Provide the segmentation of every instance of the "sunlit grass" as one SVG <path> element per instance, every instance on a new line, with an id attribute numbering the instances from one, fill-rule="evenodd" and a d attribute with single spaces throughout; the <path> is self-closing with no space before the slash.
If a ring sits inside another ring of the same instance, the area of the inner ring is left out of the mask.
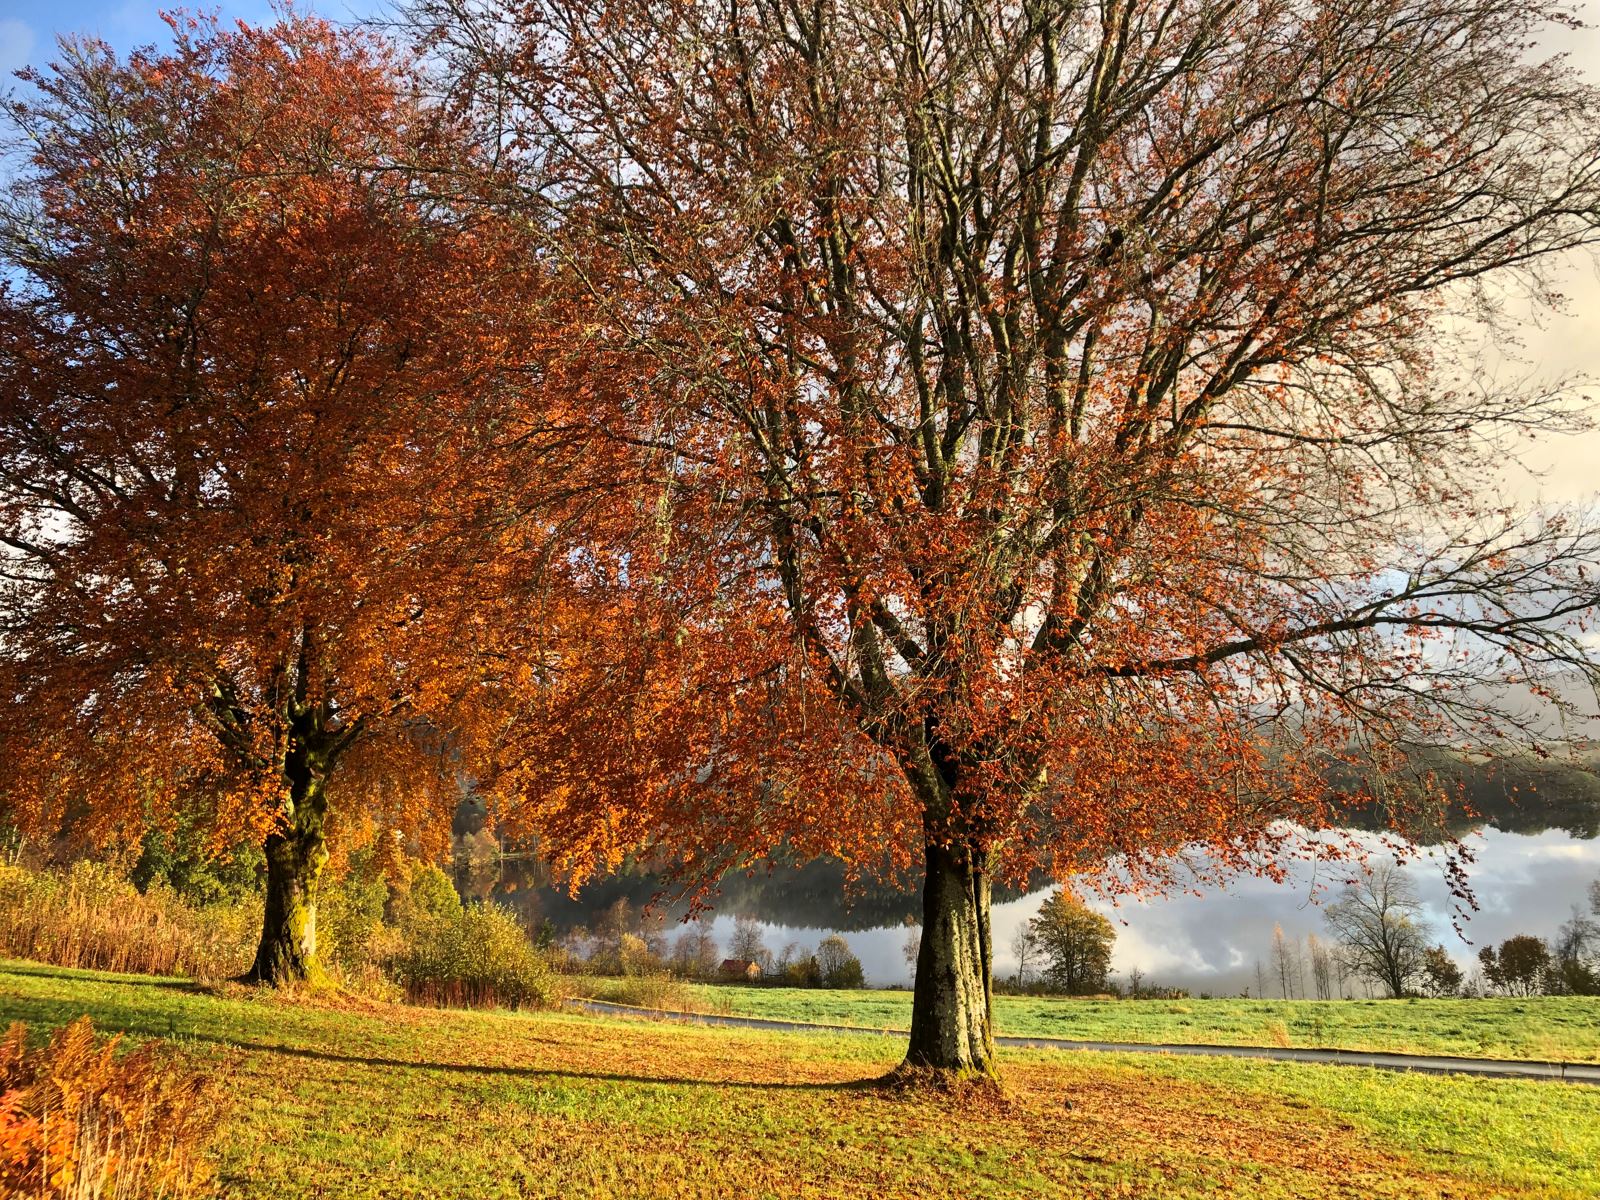
<path id="1" fill-rule="evenodd" d="M 1150 1000 L 1090 1000 L 1044 997 L 997 996 L 994 1021 L 1000 1034 L 1105 1041 L 1316 1047 L 1600 1063 L 1600 997 L 1558 997 L 1416 1000 L 1289 1001 L 1224 999 Z M 841 991 L 690 984 L 687 993 L 695 1007 L 705 1011 L 881 1029 L 906 1029 L 910 1018 L 911 994 L 904 991 Z M 603 981 L 584 989 L 604 998 L 611 994 Z"/>
<path id="2" fill-rule="evenodd" d="M 356 1002 L 307 1004 L 236 988 L 197 992 L 180 981 L 128 978 L 14 964 L 0 967 L 0 1020 L 25 1019 L 38 1031 L 89 1011 L 100 1028 L 174 1038 L 223 1077 L 232 1100 L 214 1150 L 226 1194 L 243 1198 L 312 1197 L 1030 1196 L 1253 1197 L 1573 1197 L 1600 1193 L 1600 1091 L 1572 1085 L 1406 1076 L 1346 1068 L 1097 1054 L 1006 1053 L 1004 1099 L 892 1093 L 866 1084 L 893 1066 L 902 1048 L 896 1039 L 759 1033 L 545 1013 L 453 1012 Z"/>

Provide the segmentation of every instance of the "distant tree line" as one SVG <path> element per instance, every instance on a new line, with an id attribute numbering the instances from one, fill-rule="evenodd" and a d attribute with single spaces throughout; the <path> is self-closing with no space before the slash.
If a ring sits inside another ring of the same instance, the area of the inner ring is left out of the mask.
<path id="1" fill-rule="evenodd" d="M 725 955 L 714 934 L 709 916 L 687 922 L 674 938 L 668 934 L 666 914 L 648 906 L 639 907 L 619 897 L 588 926 L 577 926 L 552 941 L 551 955 L 556 968 L 572 973 L 630 976 L 669 974 L 679 979 L 713 983 L 741 983 L 799 987 L 862 988 L 866 982 L 863 966 L 844 938 L 836 934 L 823 938 L 814 949 L 792 941 L 775 955 L 765 944 L 760 922 L 750 914 L 737 915 Z"/>
<path id="2" fill-rule="evenodd" d="M 1413 879 L 1397 865 L 1380 863 L 1350 882 L 1323 914 L 1332 945 L 1310 934 L 1303 943 L 1275 926 L 1268 964 L 1256 962 L 1255 995 L 1262 997 L 1334 999 L 1351 997 L 1358 988 L 1367 995 L 1449 997 L 1495 994 L 1516 996 L 1600 994 L 1600 878 L 1589 884 L 1586 909 L 1578 905 L 1550 942 L 1531 934 L 1519 934 L 1478 950 L 1478 970 L 1469 979 L 1442 944 L 1434 943 Z"/>

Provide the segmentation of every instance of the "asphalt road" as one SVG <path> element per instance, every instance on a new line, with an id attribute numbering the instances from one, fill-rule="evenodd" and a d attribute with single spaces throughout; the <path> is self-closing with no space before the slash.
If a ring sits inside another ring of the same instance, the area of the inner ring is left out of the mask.
<path id="1" fill-rule="evenodd" d="M 1512 1060 L 1405 1054 L 1331 1049 L 1083 1041 L 1045 1037 L 997 1036 L 994 1041 L 1001 1046 L 1032 1049 L 1079 1050 L 1125 1053 L 1156 1053 L 1263 1059 L 1363 1067 L 1387 1070 L 1516 1079 L 1534 1079 L 1600 1085 L 1600 1065 L 1532 1060 Z M 843 1033 L 877 1036 L 905 1036 L 906 1031 L 842 1025 L 805 1023 L 773 1019 L 653 1010 L 595 1000 L 572 999 L 569 1005 L 589 1012 L 677 1021 L 712 1026 L 777 1031 Z"/>

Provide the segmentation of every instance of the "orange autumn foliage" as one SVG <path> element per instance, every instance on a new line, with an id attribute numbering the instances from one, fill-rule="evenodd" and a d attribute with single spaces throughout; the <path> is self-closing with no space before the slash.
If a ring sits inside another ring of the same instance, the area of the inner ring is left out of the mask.
<path id="1" fill-rule="evenodd" d="M 217 1097 L 199 1076 L 152 1042 L 131 1051 L 122 1051 L 120 1035 L 97 1039 L 87 1016 L 55 1030 L 45 1045 L 29 1051 L 24 1024 L 14 1023 L 0 1042 L 0 1195 L 26 1200 L 92 1196 L 127 1198 L 200 1196 L 209 1192 L 210 1170 L 202 1155 L 219 1115 Z"/>
<path id="2" fill-rule="evenodd" d="M 267 29 L 175 20 L 170 50 L 143 49 L 122 62 L 96 41 L 66 41 L 53 68 L 28 73 L 36 95 L 11 103 L 8 116 L 32 142 L 7 232 L 8 279 L 0 295 L 0 513 L 5 559 L 0 731 L 8 760 L 0 800 L 12 824 L 89 841 L 127 840 L 185 805 L 202 813 L 220 846 L 250 837 L 269 846 L 269 926 L 310 904 L 327 837 L 403 829 L 431 853 L 443 845 L 460 791 L 448 749 L 449 711 L 468 684 L 479 528 L 508 497 L 481 493 L 470 463 L 509 389 L 529 296 L 520 248 L 502 223 L 463 212 L 450 190 L 478 168 L 458 129 L 423 102 L 404 62 L 378 38 L 292 15 Z"/>
<path id="3" fill-rule="evenodd" d="M 422 6 L 447 74 L 489 138 L 515 160 L 523 190 L 502 201 L 545 225 L 564 267 L 574 336 L 543 377 L 585 420 L 594 444 L 634 448 L 614 497 L 587 512 L 564 570 L 583 619 L 544 625 L 533 659 L 546 681 L 515 737 L 498 743 L 514 810 L 581 874 L 647 845 L 703 876 L 777 852 L 841 854 L 859 867 L 912 865 L 929 837 L 992 847 L 1006 875 L 1121 868 L 1108 887 L 1159 887 L 1190 876 L 1173 856 L 1203 845 L 1211 873 L 1275 869 L 1301 845 L 1284 820 L 1323 829 L 1419 742 L 1499 749 L 1526 731 L 1486 690 L 1510 680 L 1560 703 L 1551 680 L 1595 681 L 1577 626 L 1592 609 L 1596 527 L 1576 514 L 1524 519 L 1481 491 L 1499 430 L 1582 424 L 1569 396 L 1457 391 L 1436 319 L 1447 285 L 1520 272 L 1532 258 L 1594 240 L 1567 207 L 1572 194 L 1594 196 L 1600 132 L 1572 114 L 1589 91 L 1559 66 L 1482 57 L 1552 13 L 1471 14 L 1484 40 L 1446 52 L 1401 0 L 1342 15 L 1269 0 L 1250 16 L 1213 0 L 1118 5 L 1128 45 L 1070 15 L 972 1 L 946 26 L 932 5 L 674 6 L 669 15 L 633 0 L 478 6 L 439 0 Z M 1415 156 L 1363 155 L 1328 137 L 1319 94 L 1343 96 L 1348 137 L 1414 122 Z M 1428 120 L 1461 109 L 1489 68 L 1506 98 L 1429 134 Z M 1493 121 L 1528 104 L 1505 142 Z M 505 54 L 477 55 L 493 23 Z M 1341 49 L 1323 60 L 1299 50 L 1326 41 Z"/>

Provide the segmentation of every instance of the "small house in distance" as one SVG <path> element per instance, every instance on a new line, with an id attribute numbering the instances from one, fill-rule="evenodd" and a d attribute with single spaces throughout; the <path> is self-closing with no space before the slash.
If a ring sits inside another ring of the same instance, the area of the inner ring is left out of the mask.
<path id="1" fill-rule="evenodd" d="M 759 963 L 745 959 L 729 958 L 723 960 L 719 969 L 719 974 L 726 979 L 758 980 L 762 975 L 762 968 Z"/>

